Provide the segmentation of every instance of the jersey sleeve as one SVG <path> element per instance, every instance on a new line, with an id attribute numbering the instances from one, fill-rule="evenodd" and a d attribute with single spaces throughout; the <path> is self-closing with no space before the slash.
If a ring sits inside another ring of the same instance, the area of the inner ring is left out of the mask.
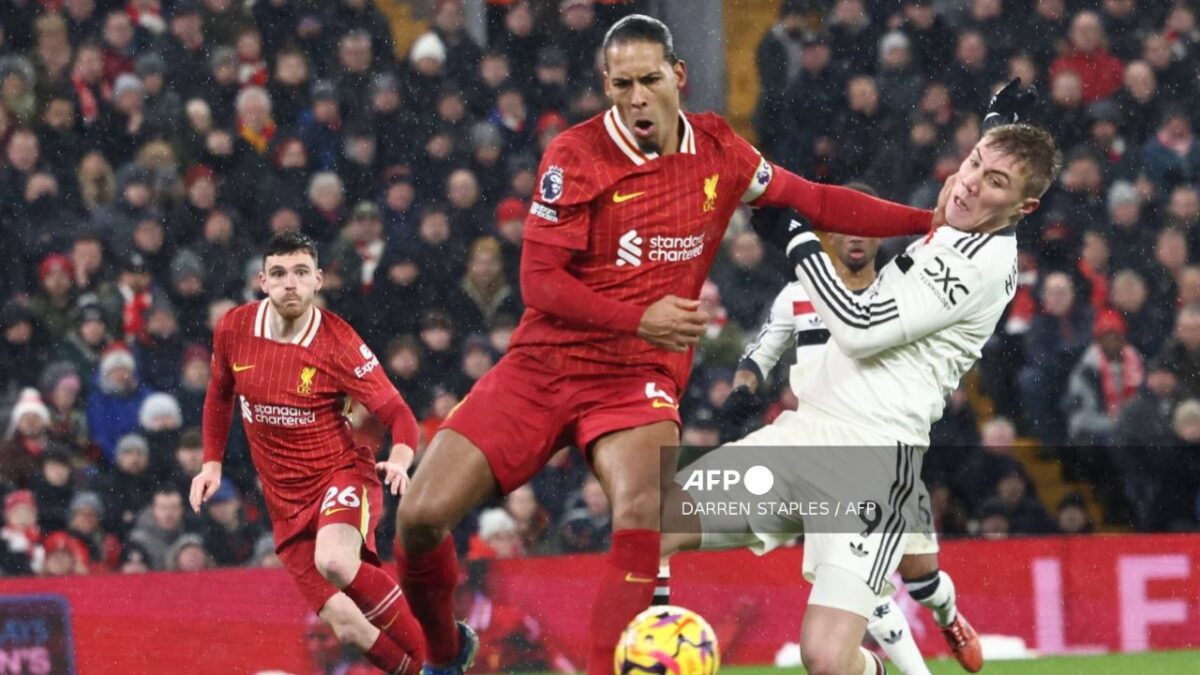
<path id="1" fill-rule="evenodd" d="M 539 176 L 529 213 L 526 218 L 523 238 L 530 240 L 574 250 L 587 250 L 590 220 L 590 201 L 597 193 L 595 173 L 590 163 L 574 145 L 559 137 L 553 141 L 544 156 L 539 169 Z"/>
<path id="2" fill-rule="evenodd" d="M 844 353 L 853 358 L 867 358 L 888 349 L 914 341 L 955 323 L 967 316 L 976 298 L 982 295 L 982 276 L 975 264 L 953 248 L 939 245 L 927 246 L 903 267 L 895 260 L 882 273 L 894 278 L 886 280 L 882 277 L 863 297 L 856 297 L 842 282 L 816 236 L 810 233 L 800 236 L 789 251 L 789 260 L 795 265 L 799 281 L 810 295 L 814 306 L 826 325 L 833 340 Z"/>
<path id="3" fill-rule="evenodd" d="M 218 324 L 214 332 L 210 379 L 203 405 L 202 426 L 203 462 L 222 462 L 233 416 L 234 381 L 228 355 L 229 331 L 227 327 L 229 312 Z"/>
<path id="4" fill-rule="evenodd" d="M 776 297 L 770 308 L 768 316 L 754 339 L 744 351 L 739 367 L 755 371 L 760 381 L 764 380 L 778 362 L 792 340 L 794 329 L 793 308 L 788 286 L 785 286 Z"/>

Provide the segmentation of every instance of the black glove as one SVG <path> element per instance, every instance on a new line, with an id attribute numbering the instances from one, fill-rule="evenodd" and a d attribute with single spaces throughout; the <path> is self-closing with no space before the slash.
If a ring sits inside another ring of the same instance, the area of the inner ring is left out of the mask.
<path id="1" fill-rule="evenodd" d="M 744 428 L 749 421 L 761 413 L 765 406 L 760 397 L 754 393 L 745 385 L 741 385 L 731 391 L 718 414 L 718 420 L 722 427 Z"/>
<path id="2" fill-rule="evenodd" d="M 812 230 L 811 226 L 798 214 L 791 209 L 780 207 L 762 207 L 753 210 L 751 218 L 751 226 L 761 239 L 782 251 L 786 252 L 789 244 L 794 238 Z"/>
<path id="3" fill-rule="evenodd" d="M 985 132 L 992 127 L 1021 122 L 1028 123 L 1038 103 L 1038 95 L 1034 87 L 1022 90 L 1020 77 L 1014 79 L 994 95 L 991 100 L 986 114 L 981 125 L 981 131 Z"/>

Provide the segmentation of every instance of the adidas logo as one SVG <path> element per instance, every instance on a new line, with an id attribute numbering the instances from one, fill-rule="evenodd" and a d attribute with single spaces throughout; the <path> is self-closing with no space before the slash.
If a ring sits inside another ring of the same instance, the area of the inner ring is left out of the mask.
<path id="1" fill-rule="evenodd" d="M 850 549 L 851 553 L 858 557 L 864 557 L 868 555 L 868 553 L 861 542 L 850 543 Z"/>
<path id="2" fill-rule="evenodd" d="M 790 233 L 803 228 L 804 224 L 800 222 L 795 220 L 791 220 L 789 224 L 788 231 Z"/>
<path id="3" fill-rule="evenodd" d="M 644 242 L 635 229 L 627 232 L 619 238 L 619 247 L 617 253 L 617 257 L 616 266 L 621 267 L 627 265 L 635 267 L 642 265 L 642 251 L 641 244 Z"/>
<path id="4" fill-rule="evenodd" d="M 873 613 L 876 618 L 882 618 L 890 613 L 890 604 L 886 603 L 880 605 L 876 607 Z"/>
<path id="5" fill-rule="evenodd" d="M 900 641 L 903 637 L 904 633 L 902 629 L 896 630 L 889 631 L 888 636 L 883 637 L 883 641 L 889 645 L 893 645 Z"/>

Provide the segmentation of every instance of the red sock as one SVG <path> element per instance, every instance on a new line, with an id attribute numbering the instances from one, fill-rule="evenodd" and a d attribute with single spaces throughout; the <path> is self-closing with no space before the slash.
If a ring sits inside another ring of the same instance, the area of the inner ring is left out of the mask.
<path id="1" fill-rule="evenodd" d="M 406 552 L 398 538 L 394 551 L 402 585 L 412 610 L 424 633 L 428 650 L 427 657 L 430 664 L 443 665 L 456 660 L 460 650 L 458 629 L 455 622 L 454 607 L 454 593 L 458 579 L 458 563 L 453 539 L 447 536 L 439 545 L 429 552 L 421 554 L 411 554 Z"/>
<path id="2" fill-rule="evenodd" d="M 592 610 L 590 651 L 587 671 L 589 675 L 610 675 L 613 670 L 613 654 L 620 635 L 634 616 L 648 607 L 652 601 L 659 564 L 661 535 L 653 530 L 630 529 L 613 532 L 612 545 Z"/>
<path id="3" fill-rule="evenodd" d="M 370 623 L 380 629 L 382 635 L 386 635 L 389 641 L 420 667 L 424 660 L 424 643 L 421 628 L 412 614 L 396 582 L 382 570 L 363 561 L 353 581 L 342 590 L 363 612 Z"/>
<path id="4" fill-rule="evenodd" d="M 375 642 L 365 655 L 369 662 L 389 675 L 415 675 L 420 672 L 422 662 L 414 659 L 390 639 L 387 634 L 381 631 Z"/>

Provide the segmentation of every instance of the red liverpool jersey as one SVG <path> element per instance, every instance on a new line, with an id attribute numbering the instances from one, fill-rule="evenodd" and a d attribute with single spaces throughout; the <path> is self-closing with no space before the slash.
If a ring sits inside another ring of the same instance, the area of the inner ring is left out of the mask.
<path id="1" fill-rule="evenodd" d="M 221 319 L 214 334 L 213 373 L 216 393 L 226 401 L 236 396 L 251 449 L 252 459 L 261 479 L 268 509 L 273 520 L 290 517 L 318 499 L 328 477 L 333 471 L 358 465 L 368 469 L 375 463 L 370 449 L 354 446 L 344 412 L 348 395 L 374 411 L 397 394 L 378 360 L 354 329 L 340 317 L 313 306 L 306 328 L 287 344 L 273 340 L 268 319 L 269 299 L 232 309 Z"/>
<path id="2" fill-rule="evenodd" d="M 682 114 L 680 151 L 666 156 L 642 152 L 614 108 L 564 132 L 552 142 L 541 163 L 539 188 L 525 222 L 524 238 L 577 251 L 567 271 L 601 295 L 644 308 L 669 294 L 696 300 L 736 206 L 763 193 L 772 171 L 757 151 L 716 114 Z M 692 353 L 674 353 L 656 348 L 634 335 L 579 326 L 529 308 L 512 338 L 512 348 L 526 351 L 541 361 L 570 373 L 604 373 L 619 369 L 661 369 L 683 388 L 692 365 Z"/>

